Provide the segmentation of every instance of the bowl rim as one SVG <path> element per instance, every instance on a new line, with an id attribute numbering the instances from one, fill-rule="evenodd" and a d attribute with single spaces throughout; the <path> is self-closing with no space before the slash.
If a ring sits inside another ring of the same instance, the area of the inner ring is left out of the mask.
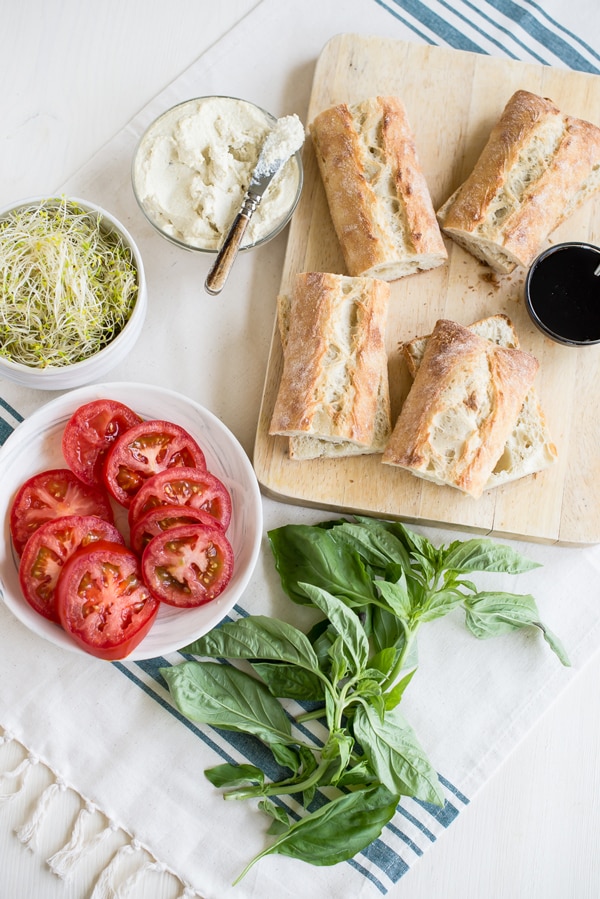
<path id="1" fill-rule="evenodd" d="M 130 316 L 118 335 L 100 350 L 85 359 L 63 366 L 49 365 L 43 368 L 38 368 L 14 361 L 0 355 L 0 366 L 7 372 L 17 373 L 26 378 L 30 376 L 34 379 L 44 379 L 45 375 L 56 376 L 63 373 L 75 376 L 80 373 L 84 375 L 87 369 L 97 365 L 97 360 L 110 350 L 117 348 L 130 337 L 131 327 L 145 313 L 147 298 L 147 287 L 145 271 L 140 250 L 129 230 L 111 213 L 105 207 L 83 198 L 69 195 L 64 197 L 65 201 L 79 204 L 87 211 L 97 213 L 102 219 L 108 222 L 112 230 L 116 232 L 124 239 L 132 253 L 137 273 L 138 289 L 134 305 Z M 0 221 L 11 212 L 27 206 L 32 206 L 63 199 L 59 194 L 45 194 L 25 198 L 0 207 Z"/>
<path id="2" fill-rule="evenodd" d="M 582 340 L 564 337 L 547 326 L 534 307 L 531 295 L 531 283 L 537 269 L 544 260 L 558 252 L 575 248 L 589 250 L 598 256 L 600 263 L 600 247 L 588 241 L 577 241 L 573 240 L 558 243 L 548 247 L 537 255 L 529 267 L 524 281 L 524 297 L 526 308 L 532 321 L 544 335 L 560 345 L 574 347 L 594 346 L 600 343 L 600 331 L 596 338 Z"/>
<path id="3" fill-rule="evenodd" d="M 133 154 L 130 168 L 132 189 L 137 203 L 145 219 L 159 235 L 174 245 L 194 253 L 202 253 L 214 256 L 219 252 L 219 248 L 210 248 L 192 245 L 168 233 L 157 223 L 153 219 L 146 210 L 140 196 L 136 183 L 136 167 L 138 156 L 143 143 L 150 133 L 166 117 L 182 107 L 207 100 L 225 100 L 243 103 L 256 109 L 263 113 L 270 122 L 274 123 L 278 120 L 274 114 L 252 101 L 237 96 L 222 94 L 208 94 L 189 98 L 174 104 L 166 109 L 152 120 L 146 127 L 138 140 Z M 243 253 L 260 246 L 275 238 L 289 223 L 299 202 L 302 193 L 304 182 L 304 171 L 301 148 L 290 158 L 295 158 L 298 171 L 298 183 L 294 200 L 289 209 L 276 226 L 267 234 L 252 243 L 241 246 L 238 252 Z"/>

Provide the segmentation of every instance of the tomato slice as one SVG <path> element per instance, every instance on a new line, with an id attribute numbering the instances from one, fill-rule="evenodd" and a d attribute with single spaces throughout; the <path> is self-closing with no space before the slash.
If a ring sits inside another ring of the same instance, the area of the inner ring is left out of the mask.
<path id="1" fill-rule="evenodd" d="M 106 454 L 117 438 L 127 430 L 142 421 L 141 417 L 126 405 L 117 401 L 108 399 L 97 399 L 89 402 L 79 407 L 66 424 L 62 439 L 62 450 L 65 460 L 72 471 L 86 484 L 101 486 L 103 465 Z"/>
<path id="2" fill-rule="evenodd" d="M 233 550 L 221 527 L 216 525 L 188 524 L 169 529 L 151 539 L 142 555 L 142 573 L 147 584 L 154 596 L 161 601 L 173 606 L 187 608 L 196 607 L 212 600 L 220 595 L 230 581 L 233 571 Z"/>
<path id="3" fill-rule="evenodd" d="M 55 594 L 56 607 L 61 625 L 83 649 L 95 656 L 108 660 L 124 659 L 141 641 L 152 625 L 157 614 L 160 604 L 143 581 L 139 559 L 136 554 L 123 545 L 107 541 L 98 541 L 85 548 L 79 549 L 65 562 L 57 582 Z"/>
<path id="4" fill-rule="evenodd" d="M 216 519 L 207 512 L 201 509 L 197 509 L 191 506 L 169 505 L 158 506 L 150 510 L 139 519 L 131 529 L 130 534 L 130 545 L 133 551 L 141 555 L 146 546 L 153 537 L 171 528 L 187 524 L 197 523 L 215 526 L 220 526 Z"/>
<path id="5" fill-rule="evenodd" d="M 185 505 L 206 511 L 216 519 L 225 531 L 230 523 L 232 511 L 231 497 L 223 484 L 212 472 L 186 467 L 162 471 L 146 482 L 133 499 L 129 508 L 129 523 L 131 528 L 151 509 L 164 505 Z"/>
<path id="6" fill-rule="evenodd" d="M 114 525 L 96 516 L 85 516 L 71 515 L 47 521 L 35 531 L 25 545 L 19 567 L 19 580 L 24 597 L 34 610 L 49 620 L 59 622 L 55 604 L 55 587 L 61 571 L 67 559 L 78 549 L 99 540 L 106 540 L 118 543 L 124 543 L 122 536 Z"/>
<path id="7" fill-rule="evenodd" d="M 10 531 L 16 552 L 21 555 L 28 539 L 41 525 L 50 520 L 68 515 L 95 515 L 112 523 L 114 519 L 113 511 L 108 497 L 103 490 L 84 484 L 69 468 L 45 470 L 31 477 L 21 486 L 12 503 L 10 515 Z"/>
<path id="8" fill-rule="evenodd" d="M 104 483 L 109 492 L 121 505 L 128 507 L 131 501 L 146 480 L 159 472 L 176 467 L 195 467 L 205 470 L 206 464 L 203 451 L 191 435 L 183 428 L 173 423 L 162 420 L 150 420 L 133 427 L 115 441 L 106 458 L 104 466 Z"/>

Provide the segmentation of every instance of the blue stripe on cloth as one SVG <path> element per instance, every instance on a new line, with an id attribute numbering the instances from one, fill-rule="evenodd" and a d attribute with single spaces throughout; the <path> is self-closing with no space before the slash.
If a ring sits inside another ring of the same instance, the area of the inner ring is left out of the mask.
<path id="1" fill-rule="evenodd" d="M 17 425 L 21 423 L 24 420 L 22 415 L 15 410 L 7 401 L 0 397 L 0 408 L 9 414 L 11 421 L 2 413 L 0 413 L 0 446 L 4 443 L 12 433 Z"/>
<path id="2" fill-rule="evenodd" d="M 258 740 L 248 735 L 216 728 L 198 726 L 181 714 L 163 694 L 167 687 L 159 669 L 172 665 L 167 659 L 159 657 L 132 663 L 114 662 L 114 666 L 186 727 L 222 760 L 232 764 L 240 757 L 262 769 L 270 780 L 279 779 L 282 775 L 282 770 L 274 760 L 269 750 Z M 384 830 L 381 838 L 374 841 L 360 853 L 361 857 L 368 860 L 370 864 L 381 871 L 383 879 L 364 866 L 357 856 L 347 862 L 361 874 L 384 896 L 388 890 L 385 881 L 396 883 L 409 869 L 410 865 L 394 847 L 389 845 L 385 838 L 402 842 L 418 859 L 425 850 L 395 821 L 388 824 Z M 446 801 L 443 808 L 408 798 L 413 809 L 412 813 L 406 810 L 401 802 L 397 811 L 413 826 L 415 831 L 432 843 L 436 837 L 417 816 L 420 811 L 447 827 L 459 812 L 452 803 Z M 440 782 L 450 792 L 468 802 L 461 792 L 445 778 L 440 778 Z M 299 814 L 278 796 L 278 802 L 294 820 L 299 820 Z M 329 800 L 321 793 L 317 793 L 311 807 L 318 807 Z M 248 614 L 241 608 L 235 610 L 242 616 Z M 134 672 L 138 668 L 149 681 Z"/>
<path id="3" fill-rule="evenodd" d="M 430 44 L 436 43 L 424 32 L 419 29 L 412 20 L 401 14 L 399 9 L 413 16 L 416 20 L 456 49 L 474 52 L 482 52 L 481 47 L 477 45 L 435 13 L 426 5 L 415 0 L 392 0 L 394 8 L 381 0 L 374 1 Z"/>
<path id="4" fill-rule="evenodd" d="M 571 69 L 585 71 L 598 74 L 600 70 L 583 57 L 575 47 L 553 30 L 546 27 L 534 15 L 510 0 L 495 0 L 494 7 L 513 21 L 518 24 L 540 44 L 548 49 Z M 557 22 L 544 13 L 545 18 L 566 35 L 568 32 Z"/>
<path id="5" fill-rule="evenodd" d="M 398 812 L 403 816 L 425 836 L 429 839 L 430 842 L 435 842 L 436 836 L 419 820 L 413 815 L 400 803 L 398 807 Z"/>
<path id="6" fill-rule="evenodd" d="M 600 54 L 595 50 L 581 38 L 567 28 L 560 25 L 548 15 L 546 11 L 536 3 L 530 0 L 526 0 L 529 6 L 533 8 L 540 17 L 545 19 L 554 26 L 559 28 L 574 44 L 578 45 L 600 63 Z"/>
<path id="7" fill-rule="evenodd" d="M 451 783 L 445 778 L 440 775 L 438 775 L 441 784 L 445 787 L 451 792 L 465 805 L 469 804 L 469 799 L 455 786 Z"/>
<path id="8" fill-rule="evenodd" d="M 456 49 L 488 54 L 487 45 L 496 46 L 505 55 L 514 59 L 522 58 L 520 54 L 511 49 L 490 33 L 489 25 L 508 37 L 511 43 L 523 50 L 522 57 L 529 57 L 543 64 L 551 64 L 558 59 L 571 69 L 596 74 L 600 73 L 600 67 L 595 65 L 593 60 L 600 61 L 598 53 L 575 34 L 550 17 L 546 12 L 534 3 L 529 3 L 530 11 L 512 0 L 496 0 L 492 3 L 480 4 L 438 1 L 440 8 L 449 10 L 453 16 L 467 24 L 469 31 L 481 34 L 481 43 L 465 34 L 433 9 L 431 5 L 416 0 L 374 0 L 378 4 L 427 43 L 432 44 L 443 42 Z M 507 19 L 533 40 L 528 43 L 509 25 L 503 24 Z"/>
<path id="9" fill-rule="evenodd" d="M 446 829 L 455 819 L 459 813 L 457 808 L 453 804 L 448 801 L 441 807 L 416 799 L 413 800 L 433 818 Z"/>
<path id="10" fill-rule="evenodd" d="M 480 16 L 485 22 L 489 23 L 494 27 L 510 38 L 514 42 L 540 63 L 544 63 L 548 60 L 535 52 L 532 47 L 524 43 L 515 35 L 514 31 L 501 25 L 500 23 L 484 13 L 481 5 L 477 6 L 465 1 L 465 6 L 473 13 Z M 503 51 L 507 55 L 516 60 L 520 57 L 516 54 L 508 51 L 504 44 L 489 37 L 487 38 Z M 485 29 L 477 28 L 481 33 L 487 36 Z M 474 25 L 473 19 L 464 18 L 472 25 Z"/>

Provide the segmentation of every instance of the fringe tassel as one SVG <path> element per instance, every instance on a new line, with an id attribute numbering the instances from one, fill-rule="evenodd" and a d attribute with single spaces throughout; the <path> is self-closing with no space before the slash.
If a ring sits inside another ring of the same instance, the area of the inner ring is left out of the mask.
<path id="1" fill-rule="evenodd" d="M 139 883 L 144 874 L 150 871 L 169 872 L 177 879 L 183 888 L 177 899 L 201 899 L 200 894 L 163 864 L 155 859 L 137 840 L 133 839 L 114 854 L 99 876 L 89 899 L 124 899 Z M 72 826 L 68 842 L 47 859 L 46 863 L 53 874 L 66 881 L 72 876 L 73 871 L 84 855 L 98 847 L 107 836 L 121 829 L 112 822 L 89 801 L 85 801 Z M 15 834 L 24 845 L 33 848 L 43 820 L 56 794 L 70 789 L 63 780 L 48 768 L 55 780 L 43 790 L 29 819 L 14 830 Z M 0 773 L 0 804 L 9 802 L 22 793 L 30 771 L 40 760 L 30 752 L 14 769 Z M 146 860 L 115 886 L 117 869 L 124 856 L 134 853 L 145 854 Z M 109 822 L 104 828 L 90 837 L 86 835 L 89 821 L 93 815 L 100 815 Z M 16 739 L 10 731 L 4 730 L 0 735 L 0 747 Z M 6 788 L 20 780 L 12 791 L 4 792 Z"/>
<path id="2" fill-rule="evenodd" d="M 135 850 L 131 844 L 127 844 L 117 850 L 110 861 L 103 870 L 98 879 L 91 894 L 90 899 L 121 899 L 125 895 L 120 891 L 126 884 L 122 884 L 120 888 L 114 886 L 115 873 L 123 857 L 127 855 L 131 855 Z M 137 877 L 138 871 L 132 876 Z"/>
<path id="3" fill-rule="evenodd" d="M 200 895 L 188 885 L 185 885 L 183 892 L 179 895 L 178 899 L 201 899 Z"/>
<path id="4" fill-rule="evenodd" d="M 0 792 L 0 804 L 11 800 L 21 792 L 25 784 L 26 778 L 29 771 L 38 761 L 36 757 L 29 756 L 25 758 L 11 771 L 0 774 L 0 787 L 4 786 L 5 784 L 22 776 L 21 782 L 16 789 L 8 793 Z"/>
<path id="5" fill-rule="evenodd" d="M 64 791 L 65 787 L 63 783 L 59 781 L 55 781 L 48 786 L 41 795 L 34 811 L 30 819 L 22 825 L 15 829 L 15 833 L 21 842 L 28 846 L 32 846 L 39 829 L 40 824 L 53 798 L 60 791 Z"/>
<path id="6" fill-rule="evenodd" d="M 47 859 L 47 863 L 51 871 L 62 879 L 67 880 L 72 876 L 73 870 L 84 854 L 95 848 L 105 839 L 107 835 L 115 830 L 115 826 L 111 824 L 87 840 L 85 833 L 87 820 L 98 811 L 91 803 L 87 803 L 79 812 L 74 823 L 69 841 L 59 850 Z"/>

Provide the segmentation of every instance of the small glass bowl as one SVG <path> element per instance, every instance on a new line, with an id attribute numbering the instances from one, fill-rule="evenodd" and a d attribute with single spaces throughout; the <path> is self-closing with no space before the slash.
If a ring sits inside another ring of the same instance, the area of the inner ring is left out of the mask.
<path id="1" fill-rule="evenodd" d="M 543 334 L 558 343 L 568 346 L 588 346 L 600 343 L 600 248 L 584 242 L 565 242 L 553 246 L 541 253 L 533 262 L 526 276 L 524 291 L 525 303 L 531 319 Z"/>
<path id="2" fill-rule="evenodd" d="M 184 238 L 180 227 L 174 226 L 172 220 L 175 216 L 172 203 L 179 202 L 178 216 L 188 201 L 191 215 L 195 214 L 193 200 L 185 189 L 194 178 L 193 190 L 196 195 L 204 180 L 194 166 L 182 162 L 175 148 L 171 130 L 183 120 L 189 120 L 202 106 L 229 109 L 231 115 L 237 116 L 241 108 L 248 118 L 268 127 L 278 121 L 271 113 L 248 101 L 228 96 L 210 95 L 184 101 L 168 109 L 152 122 L 142 135 L 132 159 L 132 185 L 136 200 L 148 222 L 160 235 L 181 248 L 196 252 L 213 254 L 217 253 L 243 201 L 244 191 L 240 195 L 238 204 L 233 198 L 224 218 L 221 229 L 214 229 L 210 247 L 200 239 Z M 258 236 L 252 238 L 274 200 L 269 188 L 251 221 L 240 251 L 246 251 L 270 241 L 283 230 L 290 220 L 300 198 L 303 185 L 303 168 L 300 150 L 289 159 L 273 186 L 285 176 L 291 181 L 285 193 L 286 202 L 277 211 L 267 229 L 262 228 Z M 165 134 L 165 128 L 169 135 L 159 151 L 154 150 L 153 171 L 162 169 L 169 175 L 176 174 L 170 187 L 169 208 L 159 208 L 145 187 L 145 175 L 150 153 L 157 138 Z M 246 153 L 242 145 L 235 152 Z M 250 165 L 248 178 L 253 170 Z"/>
<path id="3" fill-rule="evenodd" d="M 101 227 L 116 235 L 124 247 L 129 250 L 137 273 L 137 293 L 135 303 L 128 321 L 114 339 L 101 349 L 81 361 L 60 366 L 35 367 L 16 362 L 0 355 L 0 376 L 23 386 L 43 390 L 63 390 L 82 386 L 102 377 L 127 357 L 140 335 L 147 312 L 147 291 L 145 274 L 141 254 L 133 238 L 121 223 L 105 209 L 86 200 L 75 198 L 55 198 L 51 196 L 26 199 L 0 209 L 0 219 L 4 219 L 20 209 L 49 205 L 63 203 L 72 204 L 100 219 Z"/>

